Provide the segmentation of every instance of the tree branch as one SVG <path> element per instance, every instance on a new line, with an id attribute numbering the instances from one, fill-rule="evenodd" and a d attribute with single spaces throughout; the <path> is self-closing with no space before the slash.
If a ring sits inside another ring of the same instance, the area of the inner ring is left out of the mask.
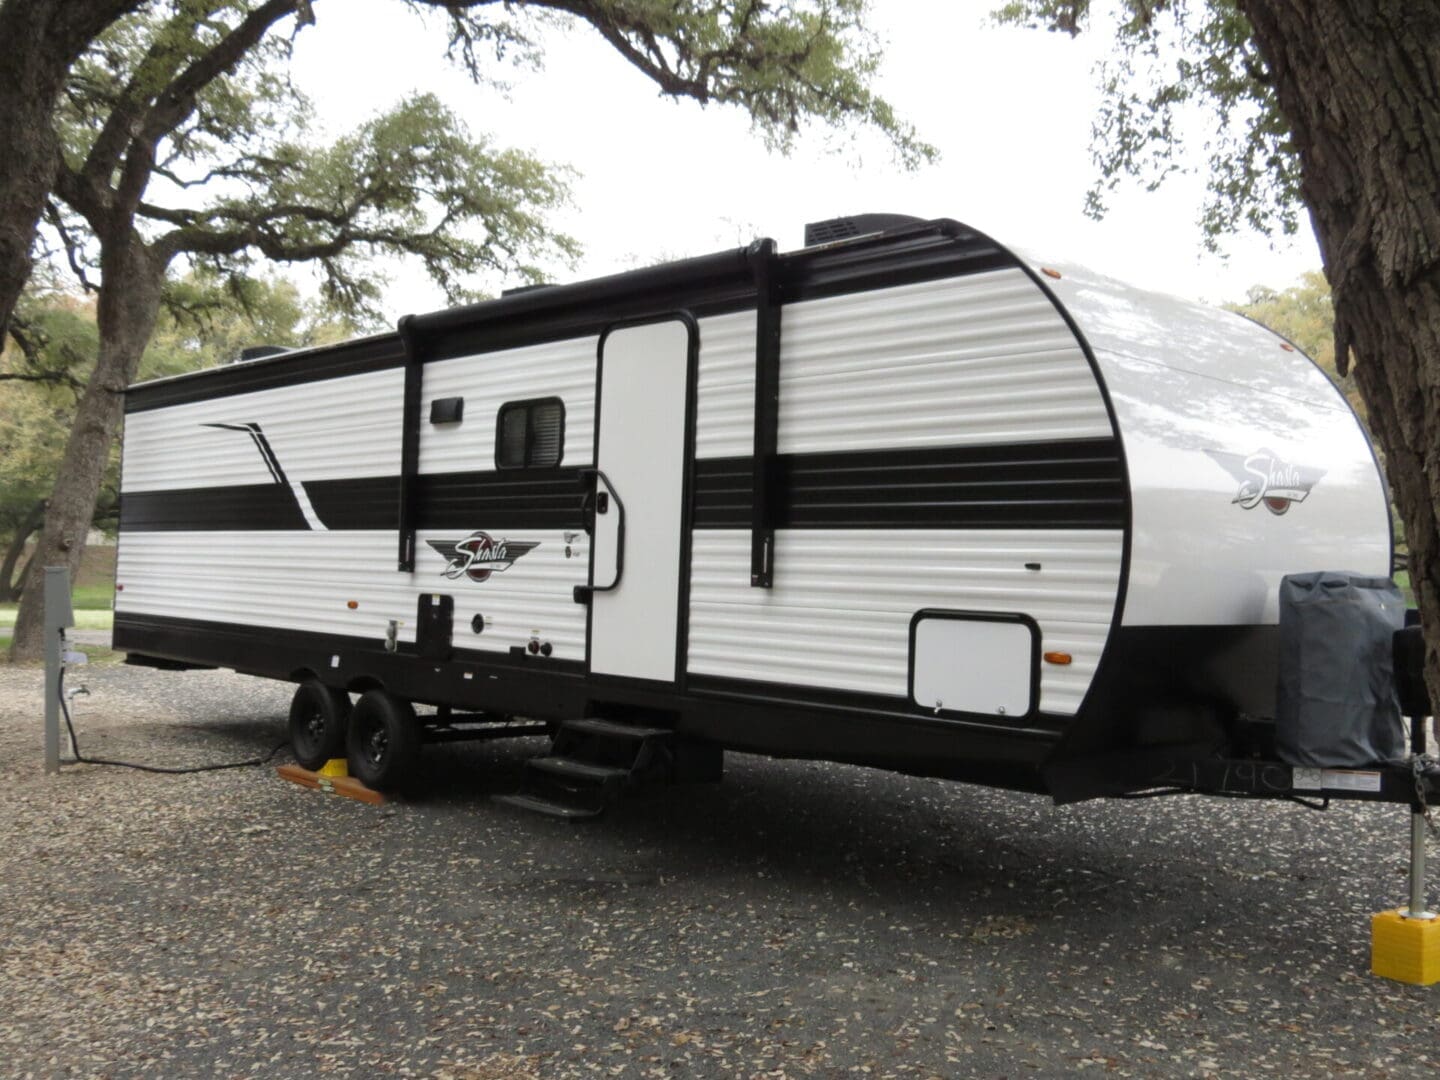
<path id="1" fill-rule="evenodd" d="M 98 293 L 100 287 L 88 277 L 84 266 L 80 259 L 81 245 L 70 233 L 64 221 L 63 216 L 53 200 L 47 200 L 44 212 L 45 220 L 54 228 L 61 239 L 69 265 L 86 292 Z"/>
<path id="2" fill-rule="evenodd" d="M 25 382 L 67 387 L 77 394 L 84 390 L 86 384 L 67 370 L 55 370 L 46 368 L 42 352 L 48 343 L 39 330 L 31 327 L 26 319 L 13 314 L 8 329 L 10 338 L 15 342 L 30 370 L 21 372 L 0 372 L 0 381 Z"/>
<path id="3" fill-rule="evenodd" d="M 65 386 L 78 394 L 84 391 L 87 384 L 66 372 L 45 371 L 29 373 L 23 372 L 0 372 L 0 382 L 12 381 L 43 384 L 57 386 Z"/>
<path id="4" fill-rule="evenodd" d="M 159 93 L 140 123 L 138 132 L 130 141 L 116 192 L 116 205 L 123 210 L 131 210 L 137 205 L 153 171 L 157 146 L 161 138 L 176 128 L 195 107 L 198 96 L 210 83 L 231 71 L 250 49 L 258 43 L 277 21 L 298 12 L 302 21 L 314 19 L 307 0 L 268 0 L 252 12 L 208 51 L 193 62 Z"/>
<path id="5" fill-rule="evenodd" d="M 92 144 L 80 172 L 87 177 L 103 179 L 113 175 L 129 138 L 139 123 L 145 106 L 156 84 L 170 81 L 176 59 L 174 43 L 185 31 L 191 31 L 201 13 L 191 10 L 177 13 L 155 37 L 113 105 L 99 134 Z"/>

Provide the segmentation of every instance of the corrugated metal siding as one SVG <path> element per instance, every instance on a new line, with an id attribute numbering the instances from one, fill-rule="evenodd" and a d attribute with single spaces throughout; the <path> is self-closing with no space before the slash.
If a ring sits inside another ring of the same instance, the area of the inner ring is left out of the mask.
<path id="1" fill-rule="evenodd" d="M 1054 306 L 1021 270 L 1003 270 L 785 306 L 781 334 L 779 452 L 786 453 L 1087 438 L 1114 434 L 1101 394 L 1081 348 Z"/>
<path id="2" fill-rule="evenodd" d="M 593 455 L 595 392 L 598 337 L 591 336 L 424 364 L 422 388 L 420 471 L 425 473 L 495 469 L 496 420 L 499 408 L 506 402 L 558 396 L 565 404 L 565 444 L 561 462 L 571 466 L 591 464 Z M 431 425 L 428 421 L 430 400 L 455 396 L 466 397 L 464 419 L 460 424 Z M 398 461 L 383 471 L 398 471 Z"/>
<path id="3" fill-rule="evenodd" d="M 135 413 L 127 416 L 124 491 L 137 491 L 268 483 L 273 480 L 259 452 L 245 433 L 211 428 L 205 424 L 258 422 L 290 480 L 343 479 L 391 475 L 399 471 L 402 372 L 390 370 Z M 494 469 L 495 421 L 498 407 L 507 401 L 558 395 L 566 405 L 565 464 L 582 466 L 592 461 L 596 348 L 594 337 L 426 364 L 422 390 L 421 471 L 426 473 Z M 466 396 L 464 422 L 450 425 L 429 425 L 429 401 L 437 397 Z"/>
<path id="4" fill-rule="evenodd" d="M 1047 712 L 1072 716 L 1078 709 L 1109 633 L 1119 579 L 1123 536 L 1119 531 L 1023 531 L 787 530 L 776 533 L 775 588 L 766 591 L 749 587 L 749 533 L 743 529 L 694 533 L 688 667 L 692 673 L 901 696 L 908 692 L 908 624 L 916 611 L 926 608 L 1027 613 L 1040 624 L 1043 650 L 1070 651 L 1076 661 L 1068 667 L 1043 665 L 1040 706 Z M 1041 562 L 1041 572 L 1025 570 L 1026 562 Z"/>
<path id="5" fill-rule="evenodd" d="M 290 480 L 361 477 L 398 472 L 401 428 L 400 406 L 403 378 L 396 369 L 338 379 L 227 397 L 129 414 L 126 419 L 123 490 L 134 491 L 272 483 L 272 476 L 250 437 L 243 432 L 210 428 L 205 424 L 258 422 Z"/>
<path id="6" fill-rule="evenodd" d="M 696 434 L 696 458 L 749 456 L 753 453 L 754 423 L 756 317 L 753 310 L 701 319 Z"/>
<path id="7" fill-rule="evenodd" d="M 585 608 L 573 602 L 572 587 L 585 581 L 588 554 L 582 545 L 567 560 L 562 534 L 529 530 L 512 538 L 540 541 L 541 545 L 484 583 L 443 578 L 446 559 L 428 546 L 426 539 L 458 541 L 464 533 L 421 533 L 418 544 L 416 574 L 394 572 L 394 532 L 333 533 L 155 532 L 126 533 L 119 546 L 117 610 L 123 614 L 164 616 L 382 639 L 389 619 L 400 620 L 400 640 L 414 642 L 417 597 L 423 593 L 447 593 L 455 597 L 455 645 L 498 652 L 526 643 L 533 632 L 554 645 L 556 659 L 584 660 Z M 472 634 L 469 622 L 479 612 L 489 620 L 482 635 Z M 350 599 L 358 602 L 357 610 L 346 609 Z"/>

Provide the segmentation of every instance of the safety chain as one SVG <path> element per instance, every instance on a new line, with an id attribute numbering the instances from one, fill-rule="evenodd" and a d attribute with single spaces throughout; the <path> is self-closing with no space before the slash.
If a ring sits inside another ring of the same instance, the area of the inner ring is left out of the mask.
<path id="1" fill-rule="evenodd" d="M 1425 774 L 1431 770 L 1440 771 L 1440 761 L 1427 754 L 1412 755 L 1411 762 L 1414 781 L 1416 803 L 1419 807 L 1429 829 L 1432 837 L 1440 837 L 1440 828 L 1436 824 L 1426 800 L 1425 786 Z"/>

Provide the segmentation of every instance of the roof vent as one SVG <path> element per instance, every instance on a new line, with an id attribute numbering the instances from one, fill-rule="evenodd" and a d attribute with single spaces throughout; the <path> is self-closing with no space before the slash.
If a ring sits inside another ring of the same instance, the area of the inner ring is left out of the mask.
<path id="1" fill-rule="evenodd" d="M 924 219 L 908 215 L 885 213 L 873 213 L 836 218 L 805 225 L 804 244 L 808 247 L 850 240 L 862 236 L 878 234 L 908 225 L 921 223 Z"/>

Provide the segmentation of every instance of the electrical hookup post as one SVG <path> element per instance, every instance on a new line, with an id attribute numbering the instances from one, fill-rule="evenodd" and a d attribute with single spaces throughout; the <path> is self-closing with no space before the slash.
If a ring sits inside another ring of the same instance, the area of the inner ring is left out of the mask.
<path id="1" fill-rule="evenodd" d="M 45 567 L 43 599 L 44 603 L 45 667 L 44 750 L 44 772 L 57 775 L 60 767 L 60 720 L 61 680 L 64 665 L 74 659 L 69 655 L 65 631 L 74 625 L 68 567 Z"/>

